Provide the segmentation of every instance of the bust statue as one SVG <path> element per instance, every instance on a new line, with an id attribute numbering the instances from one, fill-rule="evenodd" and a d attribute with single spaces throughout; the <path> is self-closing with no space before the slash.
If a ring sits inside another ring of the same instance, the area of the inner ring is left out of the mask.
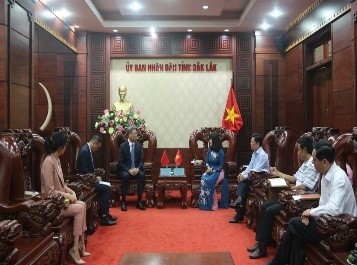
<path id="1" fill-rule="evenodd" d="M 125 112 L 132 111 L 134 110 L 133 105 L 133 104 L 125 99 L 127 92 L 127 87 L 124 85 L 120 85 L 118 89 L 119 99 L 119 101 L 115 102 L 113 108 L 113 109 L 117 111 L 121 111 Z"/>

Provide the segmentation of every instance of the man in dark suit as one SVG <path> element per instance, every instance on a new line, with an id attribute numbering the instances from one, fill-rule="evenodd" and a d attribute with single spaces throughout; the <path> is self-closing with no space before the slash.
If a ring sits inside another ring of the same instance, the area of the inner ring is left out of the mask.
<path id="1" fill-rule="evenodd" d="M 126 198 L 129 183 L 131 179 L 137 179 L 137 193 L 138 199 L 136 205 L 137 208 L 141 210 L 146 210 L 145 206 L 141 201 L 144 190 L 145 184 L 145 176 L 143 172 L 142 149 L 140 144 L 136 142 L 137 138 L 137 131 L 135 127 L 127 127 L 128 140 L 121 144 L 119 150 L 117 170 L 118 177 L 122 180 L 121 191 L 122 198 L 121 211 L 127 211 Z"/>
<path id="2" fill-rule="evenodd" d="M 86 174 L 95 172 L 92 153 L 98 151 L 102 144 L 102 139 L 98 135 L 94 135 L 91 139 L 90 142 L 85 144 L 81 149 L 78 155 L 76 163 L 76 167 L 79 174 Z M 115 225 L 117 218 L 109 214 L 109 201 L 111 189 L 110 186 L 104 184 L 100 184 L 101 178 L 97 176 L 97 182 L 95 183 L 95 187 L 94 191 L 101 195 L 101 226 L 108 226 Z"/>

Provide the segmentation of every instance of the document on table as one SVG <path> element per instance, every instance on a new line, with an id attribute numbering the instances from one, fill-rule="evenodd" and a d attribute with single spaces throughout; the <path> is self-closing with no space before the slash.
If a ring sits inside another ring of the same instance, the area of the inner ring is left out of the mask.
<path id="1" fill-rule="evenodd" d="M 285 180 L 286 179 L 280 178 L 270 178 L 272 179 L 268 179 L 270 183 L 270 186 L 273 187 L 286 187 L 288 186 Z"/>

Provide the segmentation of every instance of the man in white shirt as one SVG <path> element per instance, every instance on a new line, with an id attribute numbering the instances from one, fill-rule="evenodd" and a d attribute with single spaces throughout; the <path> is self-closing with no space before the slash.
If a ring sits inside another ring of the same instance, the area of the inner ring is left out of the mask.
<path id="1" fill-rule="evenodd" d="M 279 246 L 275 258 L 266 265 L 278 265 L 282 264 L 301 265 L 305 263 L 305 249 L 306 243 L 318 243 L 321 239 L 317 229 L 315 218 L 322 214 L 328 214 L 334 216 L 338 216 L 342 214 L 348 214 L 356 217 L 357 213 L 356 200 L 352 186 L 346 174 L 334 161 L 335 155 L 335 151 L 327 141 L 321 140 L 316 144 L 312 154 L 314 166 L 318 172 L 322 175 L 321 184 L 321 195 L 318 207 L 305 210 L 300 217 L 292 218 L 289 223 L 286 233 L 285 233 Z"/>

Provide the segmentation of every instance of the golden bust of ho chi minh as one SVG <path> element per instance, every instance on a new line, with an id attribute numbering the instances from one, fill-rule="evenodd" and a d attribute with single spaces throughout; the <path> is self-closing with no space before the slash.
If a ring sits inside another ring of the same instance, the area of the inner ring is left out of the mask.
<path id="1" fill-rule="evenodd" d="M 115 102 L 113 108 L 114 110 L 119 111 L 123 111 L 125 112 L 132 111 L 134 110 L 133 105 L 132 103 L 126 100 L 127 88 L 125 85 L 120 85 L 118 89 L 119 99 L 119 101 Z"/>

